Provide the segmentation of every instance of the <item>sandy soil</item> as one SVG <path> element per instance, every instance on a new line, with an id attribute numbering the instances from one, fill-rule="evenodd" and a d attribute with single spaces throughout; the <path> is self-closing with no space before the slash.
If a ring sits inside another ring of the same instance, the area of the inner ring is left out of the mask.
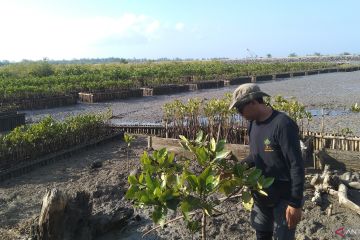
<path id="1" fill-rule="evenodd" d="M 264 82 L 259 83 L 261 88 L 271 95 L 275 95 L 279 94 L 286 97 L 295 97 L 301 102 L 307 106 L 307 109 L 312 111 L 315 116 L 309 130 L 318 132 L 321 128 L 321 112 L 324 107 L 324 120 L 325 132 L 334 133 L 338 132 L 345 128 L 350 128 L 354 135 L 360 136 L 360 113 L 352 113 L 348 110 L 353 103 L 360 103 L 360 71 L 356 72 L 344 72 L 305 76 L 277 81 Z M 171 95 L 155 96 L 135 99 L 121 100 L 103 103 L 87 104 L 81 103 L 77 105 L 67 107 L 51 109 L 31 111 L 25 111 L 26 115 L 28 121 L 36 121 L 49 114 L 58 119 L 62 119 L 67 116 L 87 112 L 104 112 L 108 108 L 112 109 L 113 113 L 116 117 L 115 123 L 150 123 L 161 122 L 162 114 L 161 108 L 164 103 L 179 99 L 186 101 L 190 98 L 195 97 L 202 99 L 221 98 L 227 92 L 233 92 L 237 86 L 231 86 L 222 88 L 202 90 Z"/>
<path id="2" fill-rule="evenodd" d="M 123 198 L 127 185 L 126 178 L 128 174 L 128 166 L 124 149 L 125 145 L 120 141 L 114 141 L 63 160 L 51 165 L 43 167 L 28 174 L 0 183 L 0 239 L 26 239 L 30 220 L 40 212 L 41 201 L 46 189 L 56 187 L 69 192 L 83 190 L 90 191 L 95 213 L 116 205 L 131 207 L 131 203 Z M 315 205 L 309 200 L 312 196 L 313 190 L 306 183 L 304 214 L 303 219 L 297 229 L 297 239 L 336 239 L 335 230 L 342 227 L 349 229 L 358 229 L 360 224 L 360 217 L 348 210 L 338 205 L 337 200 L 330 196 L 321 207 Z M 240 204 L 235 200 L 221 207 L 221 211 L 229 211 L 229 213 L 215 218 L 209 222 L 209 239 L 255 239 L 253 230 L 249 224 L 249 213 L 242 209 Z M 143 231 L 154 227 L 148 217 L 149 209 L 136 209 L 134 218 L 129 221 L 127 228 L 106 235 L 98 238 L 99 240 L 122 239 L 140 239 Z M 147 235 L 145 239 L 191 239 L 191 235 L 184 227 L 181 221 Z M 130 156 L 130 168 L 132 169 L 139 164 L 139 156 L 147 145 L 146 137 L 138 137 L 133 146 L 133 151 Z M 360 205 L 360 191 L 351 191 L 350 197 Z M 102 161 L 103 166 L 96 170 L 90 170 L 90 164 L 95 161 Z M 332 216 L 328 217 L 325 210 L 329 203 L 334 204 L 334 212 Z M 359 236 L 352 236 L 348 239 L 354 239 Z M 155 143 L 155 148 L 161 147 Z M 194 235 L 197 240 L 198 235 Z"/>

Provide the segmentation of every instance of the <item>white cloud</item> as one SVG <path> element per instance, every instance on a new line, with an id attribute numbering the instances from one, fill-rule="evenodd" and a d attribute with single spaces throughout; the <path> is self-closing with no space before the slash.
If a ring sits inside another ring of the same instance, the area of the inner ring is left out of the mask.
<path id="1" fill-rule="evenodd" d="M 97 57 L 93 54 L 100 51 L 94 47 L 99 47 L 103 43 L 111 39 L 114 43 L 123 41 L 128 42 L 141 43 L 158 38 L 161 30 L 161 25 L 159 21 L 149 16 L 130 13 L 124 14 L 118 17 L 104 17 L 100 16 L 91 18 L 66 18 L 33 9 L 23 8 L 10 4 L 6 6 L 1 5 L 0 26 L 1 31 L 0 46 L 0 59 L 16 60 L 27 59 L 41 59 L 44 57 L 48 57 L 52 59 L 88 57 Z"/>
<path id="2" fill-rule="evenodd" d="M 175 28 L 176 30 L 181 31 L 183 30 L 185 26 L 184 23 L 180 22 L 178 22 L 177 24 L 176 22 Z"/>
<path id="3" fill-rule="evenodd" d="M 147 26 L 146 32 L 152 34 L 150 33 L 154 33 L 157 29 L 158 30 L 160 26 L 160 22 L 156 20 L 157 21 L 154 21 Z"/>

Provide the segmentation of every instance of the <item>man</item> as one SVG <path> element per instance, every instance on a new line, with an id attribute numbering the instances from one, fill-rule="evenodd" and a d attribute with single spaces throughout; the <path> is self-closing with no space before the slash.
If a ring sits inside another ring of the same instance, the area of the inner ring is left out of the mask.
<path id="1" fill-rule="evenodd" d="M 304 166 L 301 155 L 299 139 L 299 130 L 297 124 L 289 117 L 285 114 L 275 110 L 265 104 L 262 97 L 269 95 L 261 91 L 258 85 L 250 83 L 241 85 L 234 91 L 230 109 L 235 108 L 246 119 L 250 121 L 248 132 L 249 136 L 250 154 L 245 160 L 249 165 L 261 169 L 263 174 L 267 177 L 274 177 L 274 182 L 266 191 L 268 195 L 267 197 L 255 192 L 252 193 L 255 202 L 251 214 L 251 225 L 256 231 L 257 240 L 271 239 L 274 234 L 274 239 L 287 240 L 294 239 L 296 226 L 301 219 L 301 214 L 303 203 L 304 173 Z"/>

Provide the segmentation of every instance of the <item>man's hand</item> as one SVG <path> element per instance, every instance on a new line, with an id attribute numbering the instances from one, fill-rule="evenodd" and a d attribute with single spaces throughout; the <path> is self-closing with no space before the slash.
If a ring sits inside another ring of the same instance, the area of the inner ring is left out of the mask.
<path id="1" fill-rule="evenodd" d="M 295 208 L 289 205 L 288 206 L 286 210 L 286 219 L 289 229 L 291 229 L 295 228 L 298 223 L 300 222 L 302 213 L 302 209 L 300 208 Z"/>

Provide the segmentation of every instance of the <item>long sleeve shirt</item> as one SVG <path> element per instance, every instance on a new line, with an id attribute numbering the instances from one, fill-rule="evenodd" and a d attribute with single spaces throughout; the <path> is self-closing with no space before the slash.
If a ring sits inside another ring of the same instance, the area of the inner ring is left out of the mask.
<path id="1" fill-rule="evenodd" d="M 264 190 L 269 194 L 267 198 L 258 193 L 253 193 L 255 201 L 261 204 L 268 205 L 275 204 L 279 199 L 283 199 L 287 200 L 289 205 L 298 208 L 302 207 L 302 202 L 304 186 L 304 165 L 301 154 L 299 136 L 299 130 L 297 124 L 289 117 L 285 114 L 274 109 L 272 114 L 269 118 L 262 122 L 252 121 L 249 128 L 250 150 L 250 154 L 246 161 L 250 166 L 255 166 L 260 169 L 266 177 L 275 177 L 274 183 L 269 188 Z"/>

